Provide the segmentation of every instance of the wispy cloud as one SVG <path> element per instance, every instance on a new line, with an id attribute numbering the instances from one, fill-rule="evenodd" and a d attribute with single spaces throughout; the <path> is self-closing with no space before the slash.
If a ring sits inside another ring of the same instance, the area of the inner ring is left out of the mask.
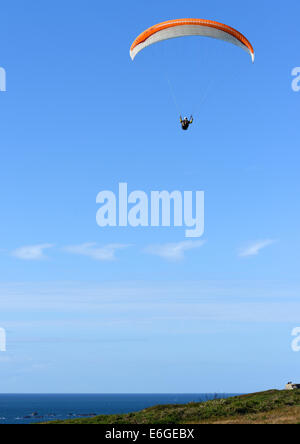
<path id="1" fill-rule="evenodd" d="M 123 249 L 127 248 L 131 245 L 119 244 L 111 244 L 104 246 L 99 246 L 95 243 L 85 243 L 78 245 L 66 247 L 63 249 L 69 253 L 79 255 L 86 256 L 95 260 L 104 261 L 112 261 L 116 259 L 116 252 Z"/>
<path id="2" fill-rule="evenodd" d="M 150 254 L 156 255 L 168 260 L 176 261 L 184 259 L 185 253 L 190 250 L 197 249 L 203 246 L 206 241 L 185 241 L 177 243 L 173 243 L 161 245 L 154 245 L 147 247 L 145 251 Z"/>
<path id="3" fill-rule="evenodd" d="M 41 260 L 47 258 L 44 254 L 44 250 L 52 248 L 54 246 L 51 244 L 40 244 L 38 245 L 26 246 L 18 248 L 12 252 L 13 256 L 19 259 L 26 260 Z"/>
<path id="4" fill-rule="evenodd" d="M 257 241 L 252 243 L 240 250 L 239 255 L 241 257 L 246 257 L 258 255 L 262 249 L 274 244 L 277 241 L 273 240 L 269 240 L 271 239 L 267 240 Z"/>
<path id="5" fill-rule="evenodd" d="M 122 338 L 126 330 L 126 338 L 133 339 L 132 330 L 140 332 L 139 338 L 149 337 L 148 333 L 152 335 L 155 323 L 161 332 L 168 330 L 169 335 L 170 322 L 174 322 L 171 328 L 178 329 L 178 321 L 187 321 L 184 328 L 195 322 L 194 328 L 202 328 L 198 321 L 262 322 L 291 323 L 299 325 L 300 302 L 299 298 L 300 284 L 281 281 L 193 281 L 175 281 L 156 282 L 152 281 L 114 282 L 65 282 L 23 283 L 0 284 L 0 304 L 2 316 L 5 321 L 4 326 L 8 335 L 8 350 L 10 350 L 9 344 L 21 338 L 32 338 L 36 337 L 45 338 L 70 338 L 114 340 L 120 338 L 120 334 L 114 335 L 114 331 L 122 331 Z"/>

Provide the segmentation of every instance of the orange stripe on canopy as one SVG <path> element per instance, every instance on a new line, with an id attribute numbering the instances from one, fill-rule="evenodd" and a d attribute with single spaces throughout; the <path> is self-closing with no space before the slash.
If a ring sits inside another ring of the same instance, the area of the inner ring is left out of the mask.
<path id="1" fill-rule="evenodd" d="M 171 20 L 163 22 L 151 27 L 138 36 L 131 46 L 131 52 L 139 45 L 147 41 L 148 38 L 159 32 L 169 28 L 188 25 L 195 26 L 209 27 L 217 30 L 222 31 L 230 35 L 236 39 L 248 49 L 252 56 L 253 61 L 254 59 L 254 51 L 253 47 L 246 37 L 238 31 L 231 27 L 221 23 L 214 21 L 202 19 L 179 19 L 175 20 Z"/>

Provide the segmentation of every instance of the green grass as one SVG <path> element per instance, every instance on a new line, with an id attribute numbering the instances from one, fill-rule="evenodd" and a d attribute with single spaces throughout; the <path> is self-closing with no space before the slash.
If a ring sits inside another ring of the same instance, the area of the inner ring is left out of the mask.
<path id="1" fill-rule="evenodd" d="M 289 407 L 300 407 L 300 390 L 290 391 L 284 391 L 270 390 L 270 391 L 234 397 L 227 399 L 217 399 L 201 403 L 190 403 L 186 405 L 160 405 L 143 410 L 135 413 L 115 415 L 103 415 L 92 418 L 87 418 L 53 422 L 51 424 L 195 424 L 203 422 L 212 422 L 221 419 L 228 419 L 240 417 L 245 417 L 275 411 Z"/>

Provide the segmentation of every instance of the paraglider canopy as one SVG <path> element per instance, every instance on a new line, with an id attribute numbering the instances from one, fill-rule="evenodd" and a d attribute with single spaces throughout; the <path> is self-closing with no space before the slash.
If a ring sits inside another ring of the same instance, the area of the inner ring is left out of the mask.
<path id="1" fill-rule="evenodd" d="M 241 48 L 250 54 L 253 63 L 255 58 L 254 50 L 251 44 L 243 34 L 231 27 L 221 23 L 213 21 L 200 19 L 179 19 L 175 20 L 170 20 L 153 26 L 142 33 L 133 43 L 130 50 L 130 54 L 132 61 L 141 50 L 155 43 L 169 39 L 186 36 L 196 35 L 209 37 L 229 42 Z"/>

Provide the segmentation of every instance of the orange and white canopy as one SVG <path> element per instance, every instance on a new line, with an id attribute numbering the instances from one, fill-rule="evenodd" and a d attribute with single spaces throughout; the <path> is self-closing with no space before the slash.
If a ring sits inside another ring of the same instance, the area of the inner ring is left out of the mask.
<path id="1" fill-rule="evenodd" d="M 130 54 L 132 61 L 139 52 L 148 46 L 161 41 L 178 37 L 189 36 L 193 35 L 204 36 L 226 41 L 240 47 L 250 54 L 253 63 L 255 57 L 254 50 L 249 41 L 239 32 L 233 28 L 223 24 L 214 21 L 199 19 L 178 19 L 176 20 L 170 20 L 153 26 L 142 33 L 133 43 L 130 50 Z"/>

